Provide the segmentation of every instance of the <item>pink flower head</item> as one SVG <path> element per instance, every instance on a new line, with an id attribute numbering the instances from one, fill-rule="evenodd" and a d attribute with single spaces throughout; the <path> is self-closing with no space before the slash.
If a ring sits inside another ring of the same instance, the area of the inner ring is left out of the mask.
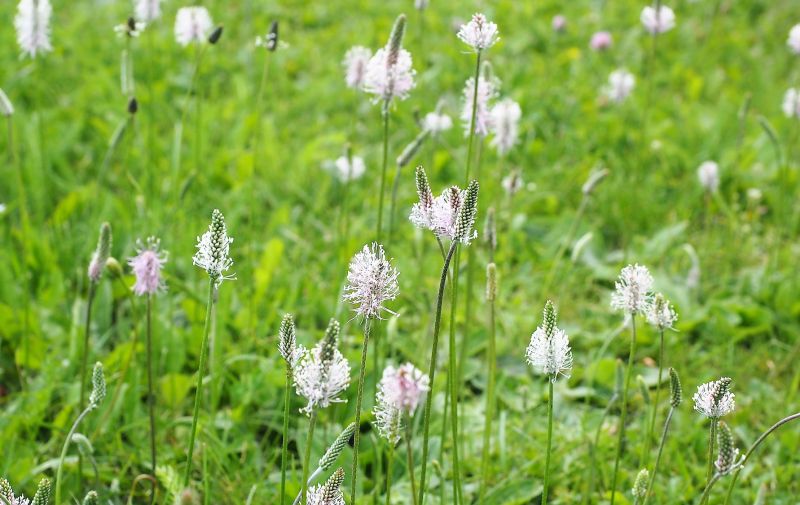
<path id="1" fill-rule="evenodd" d="M 552 29 L 556 32 L 563 32 L 566 28 L 567 21 L 565 16 L 560 14 L 553 17 L 552 22 Z"/>
<path id="2" fill-rule="evenodd" d="M 407 363 L 397 368 L 389 366 L 384 370 L 382 379 L 380 383 L 380 389 L 384 396 L 387 402 L 410 414 L 414 412 L 419 404 L 424 394 L 430 390 L 430 381 L 428 376 L 418 369 L 411 363 Z"/>
<path id="3" fill-rule="evenodd" d="M 461 118 L 465 131 L 465 135 L 469 136 L 473 112 L 473 97 L 475 104 L 474 131 L 477 136 L 486 137 L 490 132 L 492 124 L 492 116 L 490 106 L 490 102 L 496 95 L 497 81 L 493 79 L 488 79 L 481 75 L 479 78 L 477 89 L 475 87 L 475 81 L 474 77 L 470 77 L 466 82 L 463 92 L 464 96 L 464 104 L 462 109 Z"/>
<path id="4" fill-rule="evenodd" d="M 605 31 L 601 31 L 593 34 L 590 41 L 590 49 L 597 51 L 603 51 L 608 49 L 612 46 L 613 42 L 612 36 L 609 32 Z"/>
<path id="5" fill-rule="evenodd" d="M 361 46 L 355 46 L 347 51 L 344 58 L 343 65 L 345 69 L 345 80 L 348 87 L 354 89 L 362 89 L 363 87 L 367 66 L 372 55 L 371 49 Z"/>
<path id="6" fill-rule="evenodd" d="M 165 288 L 161 273 L 164 264 L 167 260 L 167 253 L 159 250 L 160 244 L 160 240 L 154 237 L 149 237 L 146 241 L 144 245 L 139 240 L 137 250 L 137 255 L 129 259 L 128 263 L 132 268 L 136 279 L 133 289 L 134 293 L 139 296 L 147 294 L 154 294 Z"/>

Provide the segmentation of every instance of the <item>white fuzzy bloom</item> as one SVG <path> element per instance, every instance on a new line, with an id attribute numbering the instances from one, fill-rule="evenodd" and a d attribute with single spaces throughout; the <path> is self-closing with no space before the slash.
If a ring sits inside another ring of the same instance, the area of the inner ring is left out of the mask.
<path id="1" fill-rule="evenodd" d="M 499 32 L 496 24 L 488 21 L 484 15 L 480 13 L 475 13 L 469 23 L 461 26 L 457 34 L 458 38 L 478 52 L 488 48 L 495 44 L 499 39 Z"/>
<path id="2" fill-rule="evenodd" d="M 622 69 L 620 69 L 612 72 L 609 76 L 607 85 L 604 92 L 608 99 L 616 103 L 622 103 L 631 93 L 635 85 L 635 77 L 629 71 Z"/>
<path id="3" fill-rule="evenodd" d="M 193 42 L 198 43 L 205 43 L 213 27 L 213 21 L 207 9 L 201 6 L 182 7 L 177 12 L 174 29 L 176 42 L 182 46 L 186 46 Z"/>
<path id="4" fill-rule="evenodd" d="M 410 53 L 402 48 L 398 50 L 396 61 L 392 62 L 389 57 L 391 52 L 389 45 L 378 50 L 369 60 L 364 77 L 363 90 L 374 95 L 376 103 L 381 101 L 388 102 L 395 98 L 402 100 L 406 99 L 415 85 L 414 78 L 415 72 L 412 66 L 412 59 Z"/>
<path id="5" fill-rule="evenodd" d="M 367 67 L 372 56 L 372 51 L 366 47 L 360 46 L 354 46 L 347 51 L 343 61 L 343 65 L 345 69 L 345 82 L 348 87 L 354 89 L 362 89 L 364 85 L 364 81 Z"/>
<path id="6" fill-rule="evenodd" d="M 475 94 L 475 82 L 474 77 L 469 78 L 466 83 L 463 91 L 464 97 L 464 105 L 462 111 L 461 118 L 465 131 L 465 135 L 469 136 L 473 111 L 473 99 L 476 105 L 474 122 L 475 134 L 484 137 L 488 135 L 492 126 L 492 115 L 489 106 L 489 102 L 496 96 L 495 83 L 481 76 L 479 77 L 477 89 L 477 94 Z"/>
<path id="7" fill-rule="evenodd" d="M 330 488 L 329 484 L 321 484 L 323 485 L 312 486 L 308 488 L 307 495 L 307 505 L 346 505 L 342 491 L 338 486 L 334 489 Z"/>
<path id="8" fill-rule="evenodd" d="M 0 115 L 5 116 L 3 117 L 8 117 L 13 115 L 15 110 L 12 103 L 8 97 L 2 89 L 0 89 Z"/>
<path id="9" fill-rule="evenodd" d="M 785 115 L 790 118 L 800 118 L 800 90 L 793 88 L 789 88 L 786 92 L 783 99 L 782 108 Z"/>
<path id="10" fill-rule="evenodd" d="M 735 396 L 730 390 L 731 378 L 724 377 L 718 380 L 703 384 L 698 387 L 697 392 L 693 395 L 694 409 L 705 416 L 712 419 L 718 419 L 732 412 L 735 407 Z"/>
<path id="11" fill-rule="evenodd" d="M 672 9 L 666 6 L 661 5 L 658 10 L 651 6 L 647 6 L 643 8 L 640 18 L 642 24 L 649 33 L 654 35 L 666 32 L 675 27 L 675 15 Z"/>
<path id="12" fill-rule="evenodd" d="M 373 242 L 370 246 L 365 245 L 362 250 L 353 257 L 350 263 L 343 298 L 355 305 L 355 311 L 358 315 L 368 319 L 382 319 L 381 315 L 384 311 L 394 315 L 396 314 L 385 307 L 384 303 L 395 299 L 399 292 L 397 279 L 399 274 L 387 259 L 382 245 Z"/>
<path id="13" fill-rule="evenodd" d="M 655 296 L 655 300 L 650 306 L 646 314 L 646 316 L 648 323 L 657 328 L 662 330 L 667 329 L 671 329 L 678 318 L 677 314 L 668 300 L 659 293 Z"/>
<path id="14" fill-rule="evenodd" d="M 428 376 L 409 363 L 397 368 L 390 366 L 386 367 L 379 385 L 376 400 L 376 404 L 373 410 L 375 417 L 375 424 L 381 436 L 387 439 L 391 444 L 395 444 L 399 441 L 402 430 L 402 419 L 404 414 L 412 414 L 419 404 L 423 395 L 430 389 L 430 382 Z"/>
<path id="15" fill-rule="evenodd" d="M 653 296 L 652 292 L 653 282 L 653 278 L 646 267 L 637 264 L 633 265 L 629 265 L 622 269 L 618 279 L 615 283 L 615 290 L 611 297 L 611 305 L 613 309 L 623 311 L 631 315 L 646 313 L 649 309 Z"/>
<path id="16" fill-rule="evenodd" d="M 161 17 L 161 0 L 135 0 L 135 19 L 145 22 L 151 22 Z"/>
<path id="17" fill-rule="evenodd" d="M 341 156 L 333 162 L 328 162 L 328 168 L 338 180 L 344 183 L 361 178 L 364 174 L 366 169 L 364 159 L 359 156 L 352 156 L 349 160 L 347 156 Z"/>
<path id="18" fill-rule="evenodd" d="M 120 37 L 124 37 L 126 36 L 134 38 L 139 36 L 143 32 L 146 27 L 146 23 L 142 21 L 137 21 L 132 19 L 128 21 L 115 26 L 113 31 Z"/>
<path id="19" fill-rule="evenodd" d="M 423 120 L 423 128 L 434 134 L 446 131 L 452 128 L 453 123 L 451 117 L 446 114 L 435 112 L 431 112 L 426 114 Z"/>
<path id="20" fill-rule="evenodd" d="M 495 147 L 500 155 L 507 154 L 517 142 L 518 134 L 518 124 L 521 117 L 521 109 L 518 103 L 511 99 L 504 99 L 495 105 L 491 110 L 491 123 L 494 134 L 491 145 Z"/>
<path id="21" fill-rule="evenodd" d="M 306 350 L 303 346 L 297 346 L 297 357 L 293 366 L 294 377 L 294 383 L 297 394 L 307 399 L 309 404 L 300 411 L 309 415 L 314 408 L 326 408 L 332 403 L 338 403 L 346 401 L 337 397 L 346 390 L 350 382 L 350 366 L 348 362 L 337 348 L 329 349 L 329 360 L 324 359 L 323 351 L 327 343 L 323 339 L 310 350 Z"/>
<path id="22" fill-rule="evenodd" d="M 16 31 L 17 41 L 23 53 L 33 58 L 39 54 L 52 51 L 50 36 L 51 31 L 50 22 L 52 11 L 50 0 L 20 0 L 17 13 L 14 19 L 14 24 Z"/>
<path id="23" fill-rule="evenodd" d="M 526 350 L 527 361 L 534 369 L 538 373 L 548 376 L 552 382 L 556 381 L 559 375 L 569 378 L 573 363 L 573 359 L 567 334 L 556 326 L 556 319 L 555 310 L 549 301 L 544 312 L 544 323 L 537 328 L 531 336 L 530 342 Z"/>
<path id="24" fill-rule="evenodd" d="M 791 29 L 788 36 L 787 40 L 787 44 L 793 54 L 800 55 L 800 24 L 795 24 Z"/>
<path id="25" fill-rule="evenodd" d="M 227 235 L 227 230 L 223 214 L 216 208 L 212 213 L 212 220 L 207 231 L 201 236 L 197 238 L 197 251 L 193 257 L 193 264 L 205 270 L 218 286 L 224 280 L 235 280 L 235 275 L 226 275 L 225 272 L 233 265 L 233 261 L 230 257 L 230 249 L 233 239 Z"/>
<path id="26" fill-rule="evenodd" d="M 705 190 L 711 193 L 715 193 L 718 189 L 720 184 L 719 167 L 717 163 L 713 161 L 704 161 L 698 168 L 698 178 L 700 183 Z"/>

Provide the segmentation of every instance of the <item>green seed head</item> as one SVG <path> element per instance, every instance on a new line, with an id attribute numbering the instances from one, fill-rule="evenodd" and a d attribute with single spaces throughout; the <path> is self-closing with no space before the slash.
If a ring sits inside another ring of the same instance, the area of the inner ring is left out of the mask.
<path id="1" fill-rule="evenodd" d="M 634 497 L 639 498 L 644 498 L 647 492 L 647 487 L 649 479 L 649 471 L 646 469 L 642 469 L 637 476 L 632 491 Z"/>
<path id="2" fill-rule="evenodd" d="M 88 269 L 88 276 L 91 282 L 95 283 L 99 281 L 102 275 L 103 270 L 110 255 L 112 241 L 111 226 L 106 222 L 101 225 L 98 243 Z"/>
<path id="3" fill-rule="evenodd" d="M 356 427 L 355 423 L 352 423 L 345 428 L 328 449 L 319 461 L 318 466 L 324 471 L 329 470 L 340 455 L 344 448 L 348 443 L 350 438 L 353 436 Z"/>
<path id="4" fill-rule="evenodd" d="M 7 501 L 10 501 L 13 494 L 13 490 L 11 487 L 9 482 L 5 478 L 0 478 L 0 499 L 3 499 Z"/>
<path id="5" fill-rule="evenodd" d="M 432 208 L 434 199 L 430 185 L 424 169 L 422 166 L 417 166 L 415 175 L 417 192 L 419 197 L 420 203 L 424 210 L 428 211 Z"/>
<path id="6" fill-rule="evenodd" d="M 473 180 L 469 184 L 463 204 L 460 206 L 457 218 L 454 240 L 467 244 L 475 237 L 473 231 L 477 210 L 479 185 L 477 181 Z"/>
<path id="7" fill-rule="evenodd" d="M 296 346 L 296 331 L 294 321 L 292 314 L 285 314 L 280 325 L 279 336 L 279 352 L 286 362 L 287 366 L 291 368 L 293 364 Z"/>
<path id="8" fill-rule="evenodd" d="M 31 503 L 33 505 L 49 505 L 51 494 L 51 483 L 49 479 L 43 478 L 39 483 L 36 493 Z"/>
<path id="9" fill-rule="evenodd" d="M 673 367 L 669 369 L 670 381 L 670 388 L 671 394 L 670 403 L 673 408 L 677 408 L 681 404 L 682 400 L 682 388 L 679 376 Z"/>
<path id="10" fill-rule="evenodd" d="M 557 323 L 557 312 L 553 303 L 551 300 L 548 300 L 545 305 L 543 313 L 543 327 L 546 335 L 551 339 L 555 334 Z"/>
<path id="11" fill-rule="evenodd" d="M 340 495 L 340 488 L 344 480 L 345 475 L 343 468 L 338 468 L 331 476 L 328 481 L 324 484 L 321 503 L 325 504 L 330 503 L 335 503 L 336 498 Z"/>
<path id="12" fill-rule="evenodd" d="M 89 400 L 90 405 L 95 408 L 103 401 L 106 395 L 106 384 L 103 371 L 103 365 L 98 361 L 94 366 L 92 374 L 92 384 L 93 388 Z"/>
<path id="13" fill-rule="evenodd" d="M 725 475 L 734 470 L 739 464 L 738 460 L 739 450 L 735 448 L 733 434 L 729 426 L 724 421 L 720 421 L 718 429 L 718 440 L 719 448 L 718 457 L 715 463 L 716 469 L 720 474 Z"/>

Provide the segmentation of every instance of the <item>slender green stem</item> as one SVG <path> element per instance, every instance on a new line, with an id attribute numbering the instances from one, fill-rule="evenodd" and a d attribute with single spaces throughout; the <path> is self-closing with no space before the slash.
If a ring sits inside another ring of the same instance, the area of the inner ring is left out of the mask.
<path id="1" fill-rule="evenodd" d="M 411 490 L 411 494 L 414 505 L 417 505 L 417 496 L 415 479 L 414 474 L 414 462 L 412 445 L 411 441 L 412 439 L 411 418 L 406 412 L 405 417 L 405 441 L 407 457 L 407 465 Z"/>
<path id="2" fill-rule="evenodd" d="M 88 373 L 88 360 L 92 310 L 94 298 L 96 293 L 97 283 L 91 280 L 90 282 L 87 300 L 84 337 L 82 346 L 81 369 L 80 373 L 81 380 L 79 408 L 84 408 L 86 397 L 86 377 Z M 79 480 L 82 485 L 83 473 L 83 461 L 82 454 L 79 454 L 78 462 Z M 26 364 L 29 357 L 26 353 Z"/>
<path id="3" fill-rule="evenodd" d="M 376 234 L 377 240 L 380 244 L 382 233 L 382 228 L 384 201 L 384 197 L 386 182 L 386 175 L 388 163 L 389 123 L 389 102 L 385 101 L 382 108 L 383 130 L 383 151 L 379 200 L 377 227 Z"/>
<path id="4" fill-rule="evenodd" d="M 309 464 L 314 431 L 317 419 L 317 414 L 316 410 L 312 410 L 310 417 L 310 421 L 304 456 L 303 466 L 302 489 L 302 505 L 307 505 L 308 478 L 309 474 Z M 359 431 L 356 428 L 356 433 Z"/>
<path id="5" fill-rule="evenodd" d="M 156 430 L 155 415 L 155 397 L 153 389 L 152 348 L 152 295 L 148 293 L 147 297 L 146 320 L 146 351 L 148 390 L 148 401 L 150 432 L 151 458 L 151 472 L 155 476 L 157 465 Z M 156 480 L 152 481 L 152 492 L 150 500 L 151 505 L 154 501 L 156 492 Z"/>
<path id="6" fill-rule="evenodd" d="M 356 402 L 354 444 L 353 449 L 352 479 L 351 498 L 350 503 L 356 503 L 359 448 L 361 412 L 364 384 L 366 369 L 370 328 L 370 319 L 366 319 L 364 327 L 364 337 L 362 349 L 357 396 Z"/>
<path id="7" fill-rule="evenodd" d="M 742 464 L 736 470 L 729 486 L 724 505 L 728 505 L 734 488 L 744 464 L 749 460 L 751 456 L 764 441 L 767 437 L 783 425 L 795 420 L 800 419 L 800 412 L 786 417 L 777 422 L 761 435 L 759 437 L 750 447 L 742 460 Z"/>
<path id="8" fill-rule="evenodd" d="M 208 340 L 214 301 L 215 281 L 212 277 L 209 281 L 207 304 L 199 364 L 192 423 L 189 445 L 187 449 L 187 460 L 183 483 L 184 487 L 189 487 L 192 468 L 192 460 L 194 449 L 197 427 L 202 396 L 203 376 L 205 371 L 208 351 Z"/>
<path id="9" fill-rule="evenodd" d="M 394 457 L 395 447 L 393 443 L 389 450 L 387 463 L 386 474 L 386 505 L 391 505 L 391 501 L 392 477 L 392 466 Z"/>
<path id="10" fill-rule="evenodd" d="M 708 450 L 708 460 L 707 467 L 706 480 L 710 486 L 713 475 L 714 450 L 716 438 L 717 430 L 719 420 L 713 417 L 711 420 L 709 437 Z M 701 500 L 700 503 L 704 503 L 705 500 Z"/>
<path id="11" fill-rule="evenodd" d="M 618 437 L 611 492 L 611 505 L 615 504 L 616 490 L 616 486 L 618 478 L 619 465 L 622 454 L 625 433 L 628 404 L 628 395 L 631 379 L 636 346 L 636 322 L 635 315 L 631 313 L 631 336 L 629 354 L 626 368 L 624 389 L 622 395 L 621 411 L 618 428 Z"/>
<path id="12" fill-rule="evenodd" d="M 429 434 L 431 410 L 432 406 L 432 393 L 437 365 L 439 330 L 440 332 L 441 315 L 445 288 L 448 276 L 449 266 L 458 243 L 454 241 L 451 245 L 445 257 L 439 284 L 435 317 L 434 321 L 433 338 L 429 370 L 429 374 L 431 387 L 431 392 L 427 395 L 424 408 L 423 431 L 423 448 L 418 505 L 424 505 L 425 492 L 426 488 L 426 473 L 428 460 L 429 444 Z"/>
<path id="13" fill-rule="evenodd" d="M 79 424 L 95 407 L 94 405 L 89 405 L 86 409 L 82 411 L 72 426 L 63 445 L 60 457 L 56 476 L 55 495 L 55 505 L 61 505 L 61 486 L 63 470 L 63 466 L 69 446 L 73 436 L 75 433 Z"/>
<path id="14" fill-rule="evenodd" d="M 280 501 L 281 505 L 285 505 L 286 473 L 288 458 L 288 442 L 289 420 L 290 390 L 292 379 L 292 370 L 287 362 L 286 369 L 286 381 L 284 395 L 284 412 L 282 438 L 281 461 L 281 472 Z"/>
<path id="15" fill-rule="evenodd" d="M 464 183 L 465 188 L 469 182 L 475 132 L 476 116 L 477 102 L 478 86 L 480 78 L 480 70 L 482 53 L 478 50 L 476 57 L 472 103 L 470 126 L 468 138 L 468 148 Z"/>
<path id="16" fill-rule="evenodd" d="M 708 482 L 701 496 L 699 503 L 701 504 L 706 503 L 710 495 L 711 490 L 716 482 L 723 476 L 719 473 L 715 473 L 711 479 Z"/>
<path id="17" fill-rule="evenodd" d="M 659 362 L 658 381 L 656 387 L 650 422 L 647 433 L 647 437 L 645 443 L 643 455 L 643 464 L 639 466 L 646 466 L 649 459 L 649 455 L 652 445 L 652 437 L 655 430 L 655 425 L 659 403 L 660 395 L 662 387 L 664 355 L 664 330 L 660 329 L 659 335 L 660 339 L 659 356 L 658 360 Z"/>
<path id="18" fill-rule="evenodd" d="M 651 493 L 658 470 L 662 454 L 672 417 L 674 413 L 674 407 L 671 407 L 667 415 L 658 450 L 652 473 L 649 480 L 647 489 L 642 505 L 646 505 L 647 502 Z"/>
<path id="19" fill-rule="evenodd" d="M 491 435 L 495 406 L 496 360 L 496 336 L 495 303 L 494 299 L 489 300 L 489 325 L 490 337 L 487 344 L 487 394 L 485 410 L 485 417 L 483 439 L 481 471 L 481 480 L 478 503 L 482 502 L 489 479 L 489 457 L 491 450 Z"/>
<path id="20" fill-rule="evenodd" d="M 546 505 L 547 501 L 549 482 L 552 445 L 553 417 L 554 391 L 554 382 L 551 378 L 549 381 L 548 416 L 547 442 L 546 451 L 546 457 L 544 478 L 543 491 L 541 505 Z"/>
<path id="21" fill-rule="evenodd" d="M 457 348 L 456 343 L 456 312 L 458 297 L 458 284 L 460 265 L 460 249 L 457 248 L 453 274 L 453 281 L 451 293 L 451 305 L 449 335 L 449 348 L 448 353 L 449 363 L 447 372 L 449 376 L 451 417 L 452 452 L 453 494 L 454 503 L 461 504 L 461 487 L 459 453 L 458 416 L 458 371 L 456 359 Z"/>

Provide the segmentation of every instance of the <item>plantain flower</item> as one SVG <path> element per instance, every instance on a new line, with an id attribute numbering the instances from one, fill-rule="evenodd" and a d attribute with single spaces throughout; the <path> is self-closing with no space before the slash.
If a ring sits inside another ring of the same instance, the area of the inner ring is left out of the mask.
<path id="1" fill-rule="evenodd" d="M 640 19 L 647 32 L 653 35 L 664 33 L 675 27 L 675 15 L 672 9 L 664 5 L 660 5 L 657 9 L 651 6 L 644 7 L 640 16 Z"/>
<path id="2" fill-rule="evenodd" d="M 196 246 L 197 251 L 193 257 L 193 264 L 205 270 L 218 287 L 224 280 L 232 280 L 236 277 L 230 274 L 226 276 L 225 272 L 233 265 L 233 261 L 230 257 L 230 246 L 233 241 L 227 234 L 227 230 L 223 214 L 218 209 L 213 210 L 211 223 L 207 231 L 202 236 L 197 238 L 198 242 Z"/>
<path id="3" fill-rule="evenodd" d="M 629 265 L 622 269 L 618 279 L 615 283 L 615 290 L 611 298 L 611 305 L 613 309 L 623 311 L 629 315 L 644 314 L 649 310 L 653 296 L 652 291 L 653 279 L 649 271 L 646 267 L 637 264 L 633 265 Z"/>
<path id="4" fill-rule="evenodd" d="M 511 99 L 504 99 L 495 105 L 491 111 L 491 123 L 494 136 L 491 145 L 497 149 L 499 155 L 503 155 L 509 152 L 516 143 L 518 138 L 519 121 L 521 117 L 521 110 L 519 104 Z"/>
<path id="5" fill-rule="evenodd" d="M 712 193 L 717 192 L 720 184 L 719 167 L 717 163 L 713 161 L 704 161 L 698 168 L 697 172 L 699 181 L 701 185 L 707 192 Z"/>
<path id="6" fill-rule="evenodd" d="M 661 293 L 656 294 L 653 302 L 648 309 L 646 316 L 648 323 L 660 330 L 672 329 L 674 324 L 677 319 L 677 314 L 670 303 Z"/>
<path id="7" fill-rule="evenodd" d="M 693 395 L 694 407 L 696 411 L 711 419 L 718 419 L 732 412 L 735 407 L 735 395 L 730 391 L 731 379 L 726 376 L 718 380 L 703 384 L 697 388 L 697 392 Z"/>
<path id="8" fill-rule="evenodd" d="M 206 42 L 213 28 L 213 21 L 207 9 L 201 6 L 182 7 L 177 12 L 174 29 L 176 42 L 185 47 L 191 43 L 197 43 L 201 44 Z"/>
<path id="9" fill-rule="evenodd" d="M 396 316 L 396 314 L 383 305 L 388 301 L 394 300 L 399 293 L 399 289 L 397 279 L 399 274 L 386 257 L 383 246 L 373 242 L 370 246 L 365 245 L 362 250 L 355 255 L 350 262 L 345 291 L 343 296 L 345 300 L 354 304 L 357 315 L 367 319 L 382 319 L 381 315 L 384 311 Z"/>
<path id="10" fill-rule="evenodd" d="M 499 39 L 499 32 L 496 24 L 488 21 L 486 17 L 480 13 L 475 13 L 469 22 L 461 26 L 457 34 L 457 36 L 461 41 L 470 46 L 478 53 L 493 46 Z"/>
<path id="11" fill-rule="evenodd" d="M 147 23 L 151 22 L 161 17 L 161 0 L 135 0 L 135 18 L 140 21 Z"/>
<path id="12" fill-rule="evenodd" d="M 345 79 L 346 85 L 350 88 L 359 90 L 363 89 L 367 66 L 372 56 L 372 51 L 366 47 L 360 46 L 354 46 L 348 50 L 344 57 L 343 64 L 345 71 Z"/>
<path id="13" fill-rule="evenodd" d="M 17 41 L 23 53 L 33 58 L 40 54 L 52 51 L 50 36 L 51 31 L 50 20 L 52 13 L 52 7 L 49 0 L 20 0 L 14 21 L 17 37 Z"/>
<path id="14" fill-rule="evenodd" d="M 484 137 L 490 133 L 492 124 L 492 116 L 490 106 L 490 102 L 496 95 L 496 90 L 497 82 L 480 76 L 478 80 L 477 93 L 475 95 L 475 81 L 474 77 L 470 77 L 466 82 L 463 93 L 464 97 L 464 104 L 461 115 L 461 119 L 465 130 L 465 136 L 470 134 L 473 111 L 473 99 L 475 104 L 474 130 L 476 135 Z"/>
<path id="15" fill-rule="evenodd" d="M 635 77 L 629 71 L 622 69 L 614 71 L 609 75 L 608 83 L 603 94 L 610 100 L 615 103 L 621 103 L 626 100 L 633 90 L 635 86 Z"/>
<path id="16" fill-rule="evenodd" d="M 549 299 L 544 308 L 543 322 L 531 336 L 530 342 L 526 350 L 526 357 L 528 362 L 537 373 L 548 376 L 552 383 L 557 381 L 559 375 L 569 378 L 573 363 L 573 359 L 567 334 L 561 329 L 557 327 L 557 315 L 553 304 Z"/>
<path id="17" fill-rule="evenodd" d="M 160 251 L 160 241 L 154 237 L 149 237 L 144 245 L 139 241 L 138 243 L 137 256 L 129 259 L 128 263 L 132 268 L 136 279 L 133 288 L 134 293 L 139 296 L 147 294 L 154 294 L 165 288 L 161 273 L 163 266 L 167 261 L 167 253 Z"/>
<path id="18" fill-rule="evenodd" d="M 297 351 L 299 355 L 295 364 L 293 379 L 297 394 L 305 398 L 309 403 L 300 411 L 308 415 L 316 408 L 325 408 L 334 403 L 345 402 L 338 397 L 350 384 L 350 365 L 338 349 L 339 323 L 332 319 L 323 339 L 309 351 L 301 347 Z"/>

